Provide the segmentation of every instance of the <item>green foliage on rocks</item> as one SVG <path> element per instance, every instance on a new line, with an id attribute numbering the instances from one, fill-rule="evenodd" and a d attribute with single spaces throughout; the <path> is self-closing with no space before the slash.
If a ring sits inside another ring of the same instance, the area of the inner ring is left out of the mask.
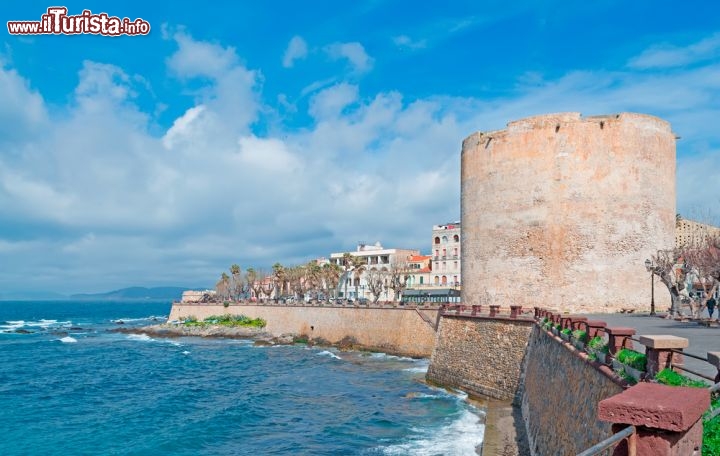
<path id="1" fill-rule="evenodd" d="M 639 352 L 629 349 L 624 348 L 617 353 L 615 358 L 621 363 L 638 370 L 642 371 L 646 370 L 647 359 L 645 355 Z"/>
<path id="2" fill-rule="evenodd" d="M 571 334 L 571 332 L 570 328 L 564 328 L 566 329 L 562 329 L 561 332 L 562 334 L 569 335 Z"/>
<path id="3" fill-rule="evenodd" d="M 184 326 L 195 326 L 202 327 L 214 325 L 229 327 L 253 327 L 262 328 L 266 326 L 266 321 L 261 318 L 252 319 L 243 315 L 233 315 L 228 314 L 220 316 L 210 316 L 199 322 L 196 317 L 188 317 L 183 321 Z"/>

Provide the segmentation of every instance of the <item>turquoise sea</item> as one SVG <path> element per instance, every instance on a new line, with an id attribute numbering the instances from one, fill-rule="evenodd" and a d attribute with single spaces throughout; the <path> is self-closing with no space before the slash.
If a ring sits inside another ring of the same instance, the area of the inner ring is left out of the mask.
<path id="1" fill-rule="evenodd" d="M 482 412 L 466 402 L 464 396 L 429 387 L 422 382 L 429 361 L 305 346 L 254 347 L 250 341 L 194 338 L 160 339 L 108 331 L 121 326 L 141 326 L 166 320 L 171 303 L 91 302 L 0 302 L 0 455 L 461 455 L 474 455 L 483 435 Z"/>

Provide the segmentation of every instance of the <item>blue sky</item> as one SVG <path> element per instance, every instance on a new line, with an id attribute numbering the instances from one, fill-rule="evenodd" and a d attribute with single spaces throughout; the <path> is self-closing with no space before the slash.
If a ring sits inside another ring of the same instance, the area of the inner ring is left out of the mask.
<path id="1" fill-rule="evenodd" d="M 365 2 L 241 2 L 224 7 L 181 1 L 163 7 L 150 2 L 66 2 L 70 15 L 83 10 L 148 21 L 153 29 L 148 36 L 13 36 L 4 31 L 0 51 L 0 279 L 0 290 L 102 291 L 132 285 L 212 285 L 221 271 L 234 262 L 246 267 L 269 268 L 276 260 L 289 265 L 353 248 L 358 241 L 381 242 L 386 246 L 429 250 L 431 225 L 459 219 L 459 155 L 462 139 L 475 131 L 499 129 L 511 120 L 547 112 L 576 111 L 588 115 L 633 111 L 656 115 L 670 121 L 678 136 L 678 211 L 689 216 L 718 218 L 720 199 L 720 9 L 715 2 L 621 1 L 573 2 L 419 2 L 378 0 Z M 32 1 L 3 6 L 2 21 L 38 20 L 51 4 Z"/>

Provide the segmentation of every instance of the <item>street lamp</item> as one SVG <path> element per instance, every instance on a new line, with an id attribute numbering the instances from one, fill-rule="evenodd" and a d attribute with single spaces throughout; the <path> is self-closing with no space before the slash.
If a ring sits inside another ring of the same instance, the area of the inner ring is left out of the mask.
<path id="1" fill-rule="evenodd" d="M 654 270 L 653 272 L 654 266 L 653 261 L 646 259 L 644 264 L 646 268 L 651 274 L 651 306 L 650 315 L 652 316 L 656 315 L 655 311 L 654 290 Z"/>

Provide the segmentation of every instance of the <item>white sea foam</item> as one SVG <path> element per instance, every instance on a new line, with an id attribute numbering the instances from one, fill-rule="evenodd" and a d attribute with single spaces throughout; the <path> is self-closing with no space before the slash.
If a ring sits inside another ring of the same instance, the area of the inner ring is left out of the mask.
<path id="1" fill-rule="evenodd" d="M 382 448 L 383 453 L 390 455 L 405 455 L 410 454 L 419 456 L 444 455 L 450 456 L 476 454 L 476 448 L 482 444 L 484 433 L 484 426 L 477 415 L 468 410 L 464 410 L 453 422 L 441 428 L 414 429 L 418 434 L 406 442 Z"/>
<path id="2" fill-rule="evenodd" d="M 10 321 L 4 322 L 7 324 L 0 325 L 0 331 L 5 332 L 11 332 L 17 329 L 21 328 L 25 326 L 25 321 L 21 320 L 17 320 L 19 321 Z"/>
<path id="3" fill-rule="evenodd" d="M 420 359 L 422 360 L 413 360 L 415 365 L 412 367 L 407 368 L 403 369 L 405 371 L 415 373 L 426 373 L 429 367 L 429 360 L 425 359 Z"/>
<path id="4" fill-rule="evenodd" d="M 128 336 L 127 334 L 127 339 L 131 340 L 142 341 L 151 341 L 155 340 L 153 339 L 149 336 L 145 334 L 129 334 Z"/>
<path id="5" fill-rule="evenodd" d="M 415 367 L 403 369 L 403 371 L 405 371 L 415 373 L 427 373 L 428 367 L 426 366 L 418 366 L 420 367 Z"/>
<path id="6" fill-rule="evenodd" d="M 324 351 L 318 352 L 317 355 L 322 356 L 329 356 L 336 359 L 343 359 L 337 355 L 336 354 L 326 350 Z"/>
<path id="7" fill-rule="evenodd" d="M 77 339 L 74 338 L 69 336 L 67 336 L 60 339 L 59 340 L 60 342 L 67 343 L 77 343 Z"/>
<path id="8" fill-rule="evenodd" d="M 182 354 L 185 355 L 189 355 L 190 353 L 190 351 L 183 351 Z"/>

